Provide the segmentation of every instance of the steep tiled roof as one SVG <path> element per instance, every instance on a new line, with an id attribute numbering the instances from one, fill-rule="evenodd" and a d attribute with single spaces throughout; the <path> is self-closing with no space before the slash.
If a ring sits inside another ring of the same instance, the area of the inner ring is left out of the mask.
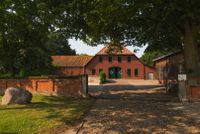
<path id="1" fill-rule="evenodd" d="M 94 57 L 92 56 L 53 56 L 51 57 L 53 61 L 52 64 L 53 62 L 53 65 L 64 67 L 83 67 Z"/>
<path id="2" fill-rule="evenodd" d="M 123 47 L 121 51 L 113 51 L 112 54 L 117 55 L 133 55 L 133 52 L 132 52 L 128 49 L 124 47 Z M 96 55 L 108 55 L 108 47 L 105 47 L 99 51 Z"/>

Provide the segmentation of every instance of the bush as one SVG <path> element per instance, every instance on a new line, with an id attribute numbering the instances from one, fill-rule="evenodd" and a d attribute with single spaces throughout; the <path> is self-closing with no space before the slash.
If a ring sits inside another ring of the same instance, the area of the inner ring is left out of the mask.
<path id="1" fill-rule="evenodd" d="M 106 75 L 104 71 L 101 71 L 99 75 L 100 80 L 100 84 L 102 84 L 106 83 Z"/>
<path id="2" fill-rule="evenodd" d="M 24 69 L 21 69 L 19 73 L 18 77 L 23 78 L 27 76 L 27 72 L 29 72 Z"/>
<path id="3" fill-rule="evenodd" d="M 13 74 L 9 72 L 8 73 L 4 73 L 0 74 L 0 78 L 12 78 L 13 76 Z"/>

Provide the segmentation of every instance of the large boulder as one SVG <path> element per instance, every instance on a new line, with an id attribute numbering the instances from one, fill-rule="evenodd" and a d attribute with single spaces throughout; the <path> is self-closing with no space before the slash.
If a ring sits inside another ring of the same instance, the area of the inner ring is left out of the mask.
<path id="1" fill-rule="evenodd" d="M 32 94 L 28 91 L 24 89 L 16 87 L 10 87 L 8 88 L 7 88 L 4 95 L 2 99 L 2 105 L 17 104 L 26 104 L 30 103 L 32 98 Z"/>

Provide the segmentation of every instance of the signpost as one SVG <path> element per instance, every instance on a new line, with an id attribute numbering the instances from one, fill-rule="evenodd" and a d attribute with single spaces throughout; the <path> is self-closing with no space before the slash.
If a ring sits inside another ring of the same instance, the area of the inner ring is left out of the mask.
<path id="1" fill-rule="evenodd" d="M 181 102 L 187 102 L 188 101 L 187 96 L 187 75 L 185 74 L 178 74 L 178 87 L 179 85 L 178 95 Z"/>

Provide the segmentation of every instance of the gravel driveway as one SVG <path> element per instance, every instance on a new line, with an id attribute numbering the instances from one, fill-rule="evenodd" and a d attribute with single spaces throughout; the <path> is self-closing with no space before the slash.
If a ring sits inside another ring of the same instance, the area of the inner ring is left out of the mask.
<path id="1" fill-rule="evenodd" d="M 152 86 L 144 86 L 136 85 L 138 86 L 130 85 L 108 85 L 106 86 L 98 86 L 98 88 L 92 87 L 90 93 L 97 99 L 93 107 L 85 118 L 81 128 L 78 133 L 81 134 L 139 134 L 200 134 L 200 118 L 199 120 L 200 112 L 200 103 L 186 104 L 179 103 L 177 98 L 168 95 L 164 92 L 163 88 L 151 85 Z"/>

